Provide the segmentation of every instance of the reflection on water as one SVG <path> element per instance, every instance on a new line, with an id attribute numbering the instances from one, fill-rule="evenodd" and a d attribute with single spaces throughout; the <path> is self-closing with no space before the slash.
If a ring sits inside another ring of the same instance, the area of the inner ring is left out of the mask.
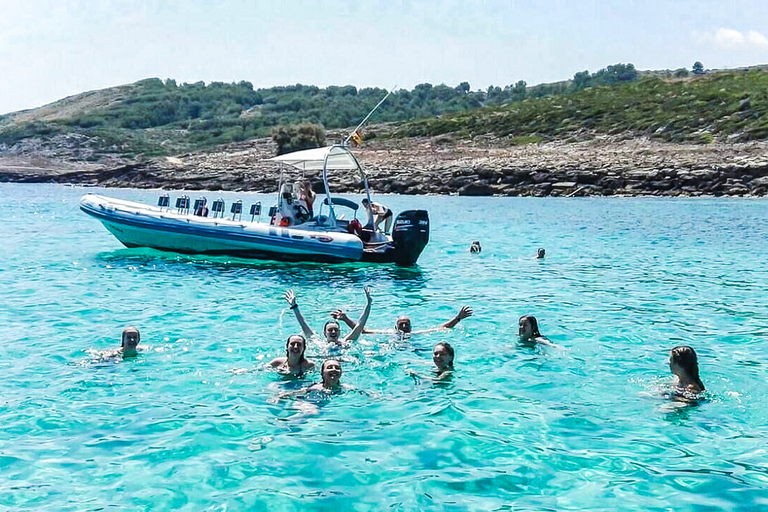
<path id="1" fill-rule="evenodd" d="M 96 254 L 96 259 L 114 267 L 133 268 L 140 267 L 144 270 L 182 274 L 203 272 L 212 275 L 240 277 L 257 276 L 278 280 L 287 284 L 291 282 L 302 284 L 308 281 L 321 280 L 338 285 L 375 283 L 379 281 L 393 281 L 405 287 L 409 291 L 414 291 L 424 287 L 428 280 L 425 273 L 419 266 L 409 267 L 401 267 L 391 264 L 347 263 L 331 265 L 321 263 L 303 262 L 282 262 L 245 259 L 220 256 L 184 255 L 144 248 L 125 248 L 109 252 Z"/>

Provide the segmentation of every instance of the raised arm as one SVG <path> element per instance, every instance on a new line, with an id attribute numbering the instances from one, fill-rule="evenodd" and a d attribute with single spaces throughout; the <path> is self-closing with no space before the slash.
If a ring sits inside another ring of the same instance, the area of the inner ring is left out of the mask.
<path id="1" fill-rule="evenodd" d="M 336 320 L 344 322 L 349 328 L 354 329 L 356 323 L 348 317 L 345 311 L 338 309 L 331 312 L 331 316 Z M 388 333 L 392 330 L 378 330 L 370 329 L 366 327 L 362 332 L 364 334 L 379 334 Z"/>
<path id="2" fill-rule="evenodd" d="M 309 326 L 306 321 L 301 312 L 299 311 L 295 293 L 291 290 L 288 290 L 285 294 L 285 299 L 289 304 L 291 309 L 294 313 L 298 322 L 300 325 L 304 334 L 307 339 L 313 336 L 316 336 L 315 332 Z"/>
<path id="3" fill-rule="evenodd" d="M 473 310 L 467 306 L 463 306 L 459 311 L 455 317 L 440 326 L 440 328 L 453 328 L 463 319 L 473 315 Z"/>
<path id="4" fill-rule="evenodd" d="M 344 338 L 344 342 L 351 342 L 356 340 L 363 332 L 371 310 L 372 299 L 369 287 L 363 287 L 367 302 L 366 306 L 361 316 L 358 320 L 352 331 Z"/>
<path id="5" fill-rule="evenodd" d="M 339 321 L 344 322 L 351 330 L 356 326 L 355 322 L 350 319 L 344 310 L 340 309 L 336 309 L 330 313 L 333 318 Z"/>

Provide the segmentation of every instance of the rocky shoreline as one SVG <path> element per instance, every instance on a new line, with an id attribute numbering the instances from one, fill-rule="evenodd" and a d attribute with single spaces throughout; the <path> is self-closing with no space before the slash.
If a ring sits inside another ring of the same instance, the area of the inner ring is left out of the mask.
<path id="1" fill-rule="evenodd" d="M 556 142 L 511 146 L 506 139 L 487 138 L 463 139 L 450 136 L 412 139 L 373 139 L 354 152 L 367 172 L 372 189 L 378 193 L 419 194 L 452 194 L 477 196 L 655 196 L 768 196 L 768 142 L 694 145 L 662 143 L 646 138 L 595 137 L 578 142 Z M 214 152 L 203 152 L 132 162 L 111 160 L 107 162 L 82 162 L 75 159 L 57 159 L 22 155 L 0 156 L 0 182 L 45 183 L 68 183 L 88 186 L 201 190 L 239 190 L 274 192 L 277 186 L 276 166 L 266 160 L 275 154 L 274 144 L 267 138 L 229 146 Z M 333 191 L 356 192 L 361 190 L 361 182 L 350 175 L 331 178 Z"/>

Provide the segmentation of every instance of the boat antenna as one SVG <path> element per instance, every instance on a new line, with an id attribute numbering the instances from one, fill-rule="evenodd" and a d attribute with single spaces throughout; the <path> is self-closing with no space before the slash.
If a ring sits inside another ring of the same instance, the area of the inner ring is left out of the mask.
<path id="1" fill-rule="evenodd" d="M 366 122 L 371 116 L 384 102 L 392 93 L 399 86 L 395 85 L 385 96 L 365 117 L 347 137 L 344 141 L 343 145 L 347 145 L 352 137 Z"/>

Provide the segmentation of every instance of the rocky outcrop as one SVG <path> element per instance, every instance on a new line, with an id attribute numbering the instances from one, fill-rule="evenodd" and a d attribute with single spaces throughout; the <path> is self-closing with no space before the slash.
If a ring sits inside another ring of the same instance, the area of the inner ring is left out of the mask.
<path id="1" fill-rule="evenodd" d="M 580 142 L 555 142 L 512 147 L 505 139 L 477 138 L 471 141 L 442 136 L 416 139 L 375 139 L 354 152 L 368 173 L 369 183 L 375 192 L 406 194 L 455 194 L 473 196 L 565 196 L 570 197 L 624 195 L 682 196 L 764 196 L 768 195 L 768 143 L 690 145 L 661 143 L 646 138 L 624 139 L 600 137 Z M 111 187 L 224 190 L 276 191 L 278 177 L 275 165 L 266 160 L 276 153 L 271 140 L 261 139 L 228 147 L 216 152 L 194 153 L 125 164 L 105 169 L 93 163 L 59 165 L 21 162 L 17 156 L 13 166 L 0 156 L 0 181 L 33 182 L 62 182 Z M 362 185 L 355 177 L 336 175 L 331 177 L 332 188 L 339 192 L 360 192 Z"/>

